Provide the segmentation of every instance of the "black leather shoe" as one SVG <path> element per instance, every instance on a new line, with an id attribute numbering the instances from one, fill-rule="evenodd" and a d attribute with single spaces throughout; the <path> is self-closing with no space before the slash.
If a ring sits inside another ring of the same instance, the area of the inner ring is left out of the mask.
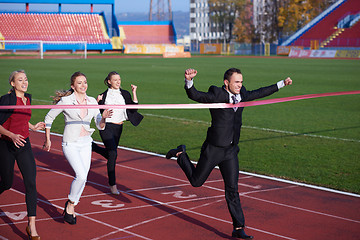
<path id="1" fill-rule="evenodd" d="M 65 223 L 66 222 L 72 225 L 76 224 L 76 215 L 74 218 L 73 214 L 68 214 L 66 210 L 67 208 L 67 206 L 70 201 L 69 199 L 65 204 L 65 207 L 63 213 Z"/>
<path id="2" fill-rule="evenodd" d="M 167 154 L 166 153 L 166 158 L 169 159 L 173 157 L 176 157 L 176 154 L 180 152 L 185 152 L 186 150 L 186 146 L 184 145 L 180 145 L 175 149 L 173 149 L 169 150 Z"/>
<path id="3" fill-rule="evenodd" d="M 250 236 L 246 234 L 243 228 L 239 229 L 234 229 L 232 233 L 232 237 L 234 237 L 242 239 L 253 239 L 253 236 Z"/>

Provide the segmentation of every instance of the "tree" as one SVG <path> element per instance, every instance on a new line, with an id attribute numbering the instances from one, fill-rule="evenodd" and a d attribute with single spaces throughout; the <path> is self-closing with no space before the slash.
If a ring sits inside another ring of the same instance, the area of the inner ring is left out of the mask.
<path id="1" fill-rule="evenodd" d="M 334 3 L 334 0 L 284 0 L 278 1 L 279 7 L 277 16 L 278 24 L 278 32 L 281 34 L 278 36 L 282 37 L 282 35 L 289 35 L 295 32 L 303 27 L 318 15 L 325 10 L 332 4 Z"/>
<path id="2" fill-rule="evenodd" d="M 236 19 L 235 22 L 233 35 L 237 36 L 236 37 L 236 41 L 238 42 L 245 43 L 252 43 L 254 38 L 254 34 L 253 13 L 253 6 L 251 0 L 246 0 L 245 4 L 241 10 L 239 11 L 239 15 Z"/>
<path id="3" fill-rule="evenodd" d="M 251 42 L 275 42 L 284 35 L 288 35 L 292 34 L 304 26 L 337 0 L 247 0 L 208 0 L 209 6 L 209 12 L 211 20 L 223 34 L 224 38 L 224 42 L 229 43 L 236 35 L 236 41 L 248 43 Z M 256 5 L 254 14 L 253 12 L 253 2 Z"/>
<path id="4" fill-rule="evenodd" d="M 233 29 L 235 21 L 239 15 L 239 13 L 244 7 L 247 0 L 209 0 L 209 12 L 212 22 L 216 24 L 220 29 L 223 34 L 225 43 L 229 43 L 233 37 Z"/>

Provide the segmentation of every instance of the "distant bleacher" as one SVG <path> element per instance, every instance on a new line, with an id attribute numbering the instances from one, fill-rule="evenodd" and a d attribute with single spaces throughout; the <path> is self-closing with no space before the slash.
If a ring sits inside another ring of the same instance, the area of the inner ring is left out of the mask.
<path id="1" fill-rule="evenodd" d="M 356 47 L 360 47 L 360 21 L 357 21 L 354 25 L 348 28 L 344 28 L 344 30 L 339 36 L 335 38 L 326 45 L 326 47 L 346 47 L 351 46 Z"/>
<path id="2" fill-rule="evenodd" d="M 111 48 L 111 42 L 107 33 L 105 23 L 103 18 L 100 14 L 84 13 L 79 14 L 77 13 L 0 13 L 0 32 L 6 40 L 31 40 L 54 41 L 85 41 L 90 45 L 89 50 L 93 44 L 97 48 Z"/>
<path id="3" fill-rule="evenodd" d="M 360 0 L 342 0 L 335 4 L 334 5 L 334 9 L 321 18 L 319 21 L 309 27 L 310 26 L 306 26 L 300 30 L 298 36 L 287 44 L 285 43 L 282 45 L 287 45 L 309 47 L 311 46 L 311 42 L 315 40 L 319 43 L 320 47 L 360 47 L 360 41 L 359 20 L 355 20 L 352 26 L 348 25 L 344 25 L 343 28 L 339 28 L 339 23 L 350 16 L 354 15 L 355 16 L 359 15 L 360 11 Z"/>
<path id="4" fill-rule="evenodd" d="M 124 45 L 129 44 L 176 44 L 176 35 L 174 25 L 170 22 L 119 22 L 120 35 L 123 39 Z"/>

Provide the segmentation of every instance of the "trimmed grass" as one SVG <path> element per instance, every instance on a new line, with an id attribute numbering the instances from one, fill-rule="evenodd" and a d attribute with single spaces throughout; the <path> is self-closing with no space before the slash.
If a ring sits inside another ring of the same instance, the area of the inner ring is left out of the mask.
<path id="1" fill-rule="evenodd" d="M 317 93 L 360 90 L 360 60 L 267 58 L 209 57 L 194 57 L 190 59 L 139 58 L 99 59 L 34 59 L 30 60 L 10 59 L 0 59 L 0 75 L 3 82 L 0 86 L 1 95 L 5 94 L 10 87 L 7 82 L 10 72 L 19 69 L 25 69 L 30 83 L 29 91 L 35 100 L 32 104 L 50 104 L 50 97 L 57 89 L 69 89 L 70 75 L 76 71 L 83 71 L 87 76 L 89 86 L 88 95 L 95 97 L 106 89 L 103 81 L 108 72 L 115 70 L 121 74 L 123 88 L 130 91 L 130 84 L 138 85 L 138 97 L 141 104 L 170 103 L 194 103 L 185 95 L 183 73 L 186 68 L 194 68 L 198 70 L 198 75 L 195 80 L 195 85 L 199 90 L 206 91 L 210 85 L 221 86 L 224 71 L 231 67 L 237 67 L 242 70 L 244 77 L 244 85 L 249 90 L 272 84 L 289 76 L 294 80 L 293 86 L 286 87 L 268 98 L 275 98 Z M 347 95 L 312 99 L 245 108 L 243 116 L 243 127 L 240 140 L 239 165 L 241 170 L 269 175 L 323 186 L 351 192 L 360 193 L 360 95 Z M 198 159 L 202 143 L 211 118 L 207 109 L 200 110 L 139 110 L 146 117 L 138 127 L 133 127 L 130 123 L 126 122 L 120 145 L 165 154 L 169 149 L 186 143 L 189 156 L 194 160 Z M 43 120 L 48 110 L 33 110 L 33 123 Z M 63 130 L 63 118 L 59 116 L 52 130 L 61 134 Z M 100 140 L 97 130 L 93 137 Z"/>

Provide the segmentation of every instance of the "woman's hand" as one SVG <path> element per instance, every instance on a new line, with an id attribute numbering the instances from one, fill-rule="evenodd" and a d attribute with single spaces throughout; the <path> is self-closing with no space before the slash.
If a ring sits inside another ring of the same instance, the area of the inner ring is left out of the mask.
<path id="1" fill-rule="evenodd" d="M 133 101 L 136 103 L 138 103 L 137 94 L 136 95 L 137 86 L 132 84 L 131 85 L 133 96 Z"/>
<path id="2" fill-rule="evenodd" d="M 112 116 L 113 112 L 113 110 L 111 109 L 105 109 L 103 112 L 102 116 L 105 120 L 105 118 L 110 118 Z"/>
<path id="3" fill-rule="evenodd" d="M 105 127 L 105 120 L 106 118 L 110 118 L 112 116 L 113 112 L 113 110 L 111 109 L 105 109 L 102 114 L 101 120 L 99 124 L 99 127 L 102 129 L 106 128 Z"/>
<path id="4" fill-rule="evenodd" d="M 39 130 L 43 130 L 45 127 L 45 123 L 43 122 L 39 122 L 35 124 L 31 130 L 35 131 Z"/>
<path id="5" fill-rule="evenodd" d="M 97 102 L 101 101 L 103 98 L 103 94 L 99 95 L 97 97 Z"/>
<path id="6" fill-rule="evenodd" d="M 22 135 L 18 134 L 12 134 L 8 137 L 10 137 L 14 144 L 17 148 L 23 147 L 26 142 L 25 138 Z"/>
<path id="7" fill-rule="evenodd" d="M 51 148 L 51 141 L 48 139 L 46 139 L 44 143 L 43 148 L 44 149 L 49 152 Z"/>
<path id="8" fill-rule="evenodd" d="M 20 134 L 16 134 L 6 129 L 1 125 L 0 126 L 0 135 L 6 136 L 11 139 L 14 145 L 18 148 L 22 147 L 24 146 L 26 142 L 25 138 L 21 135 Z M 30 128 L 30 124 L 29 122 L 29 126 Z"/>

